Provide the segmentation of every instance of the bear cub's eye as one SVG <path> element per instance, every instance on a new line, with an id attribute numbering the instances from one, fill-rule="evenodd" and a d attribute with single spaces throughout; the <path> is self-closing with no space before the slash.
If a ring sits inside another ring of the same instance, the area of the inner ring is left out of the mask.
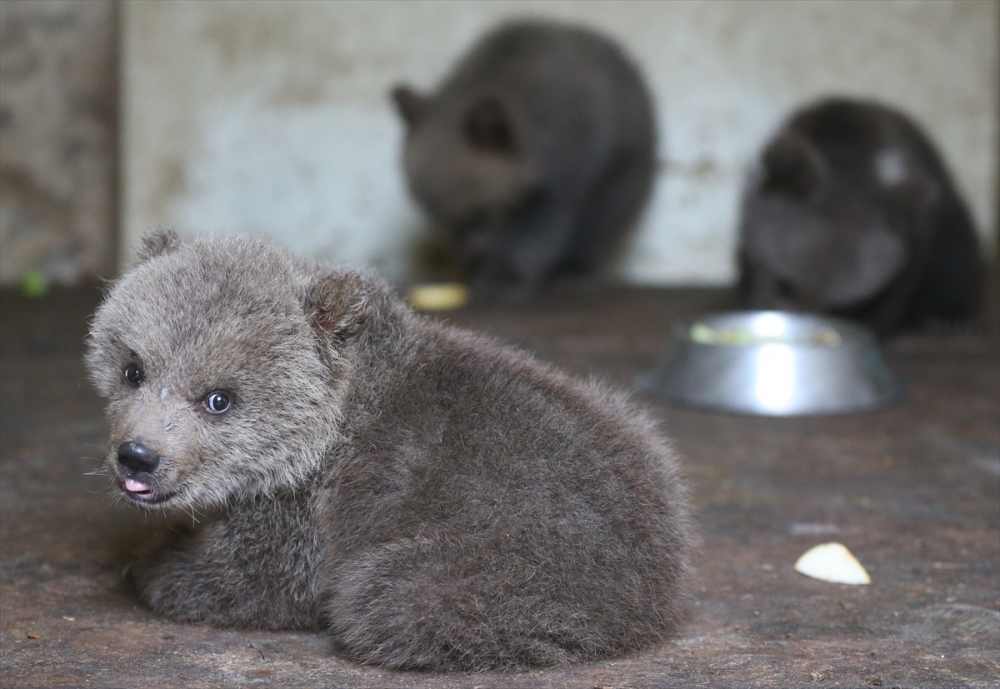
<path id="1" fill-rule="evenodd" d="M 131 385 L 136 386 L 140 384 L 144 377 L 144 373 L 140 367 L 134 363 L 130 363 L 123 369 L 123 376 L 127 383 Z"/>
<path id="2" fill-rule="evenodd" d="M 209 413 L 216 414 L 221 414 L 227 411 L 230 407 L 230 401 L 228 396 L 224 393 L 220 391 L 213 391 L 207 395 L 204 401 L 205 408 Z"/>

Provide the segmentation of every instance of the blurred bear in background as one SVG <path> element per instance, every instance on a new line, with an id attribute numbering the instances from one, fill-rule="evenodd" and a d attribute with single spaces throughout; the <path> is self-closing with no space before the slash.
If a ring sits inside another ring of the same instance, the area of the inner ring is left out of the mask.
<path id="1" fill-rule="evenodd" d="M 476 294 L 514 299 L 530 297 L 553 281 L 594 283 L 648 199 L 655 170 L 655 130 L 652 103 L 638 70 L 613 42 L 589 30 L 546 22 L 522 20 L 499 27 L 480 39 L 433 95 L 421 95 L 406 86 L 396 86 L 392 96 L 407 128 L 403 161 L 410 192 L 447 234 L 453 257 Z"/>
<path id="2" fill-rule="evenodd" d="M 975 319 L 982 292 L 983 271 L 973 221 L 935 147 L 912 120 L 895 110 L 870 102 L 831 97 L 796 112 L 767 145 L 743 199 L 739 249 L 740 293 L 745 308 L 828 312 L 862 321 L 882 336 L 913 328 L 932 329 L 963 327 Z"/>

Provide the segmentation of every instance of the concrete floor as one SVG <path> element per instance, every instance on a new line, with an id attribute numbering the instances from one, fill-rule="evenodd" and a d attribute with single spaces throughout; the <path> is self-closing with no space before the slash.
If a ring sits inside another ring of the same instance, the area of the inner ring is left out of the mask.
<path id="1" fill-rule="evenodd" d="M 987 327 L 976 333 L 939 339 L 910 337 L 889 346 L 889 365 L 908 384 L 906 401 L 893 408 L 869 414 L 821 418 L 765 419 L 683 410 L 649 402 L 684 455 L 704 542 L 689 620 L 672 640 L 633 657 L 572 667 L 512 674 L 450 675 L 395 673 L 359 666 L 335 656 L 324 634 L 245 632 L 166 622 L 140 607 L 121 574 L 131 548 L 156 529 L 156 522 L 110 502 L 105 478 L 88 475 L 105 449 L 106 429 L 100 402 L 85 381 L 80 355 L 87 318 L 99 301 L 96 289 L 57 290 L 33 302 L 7 291 L 0 294 L 0 679 L 3 687 L 72 686 L 572 687 L 825 686 L 996 686 L 1000 665 L 1000 321 L 994 281 Z M 529 307 L 475 307 L 452 313 L 448 319 L 515 341 L 579 373 L 591 372 L 623 385 L 652 363 L 675 319 L 728 306 L 724 291 L 616 290 L 585 297 L 551 297 Z M 855 553 L 874 579 L 870 587 L 852 587 L 811 580 L 792 571 L 796 558 L 812 545 L 830 540 L 842 541 Z"/>

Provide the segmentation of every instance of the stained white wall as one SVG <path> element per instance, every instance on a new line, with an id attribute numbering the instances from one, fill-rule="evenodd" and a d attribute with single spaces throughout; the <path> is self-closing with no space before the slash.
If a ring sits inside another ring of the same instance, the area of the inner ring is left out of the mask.
<path id="1" fill-rule="evenodd" d="M 404 281 L 417 278 L 412 249 L 426 233 L 426 220 L 407 194 L 398 161 L 402 130 L 386 93 L 400 79 L 430 89 L 478 35 L 504 17 L 530 15 L 560 18 L 596 28 L 618 39 L 643 70 L 657 103 L 662 167 L 653 199 L 626 256 L 621 276 L 631 282 L 720 284 L 732 281 L 737 200 L 744 175 L 762 142 L 792 108 L 829 92 L 877 98 L 911 113 L 940 144 L 988 242 L 995 242 L 998 138 L 998 3 L 991 0 L 800 1 L 622 2 L 562 1 L 447 2 L 129 1 L 123 17 L 123 247 L 133 246 L 148 228 L 172 226 L 185 235 L 221 230 L 275 235 L 301 255 L 379 267 L 389 278 Z"/>
<path id="2" fill-rule="evenodd" d="M 0 284 L 19 284 L 28 273 L 37 271 L 50 280 L 70 284 L 95 273 L 107 275 L 114 273 L 115 221 L 117 213 L 115 191 L 117 104 L 117 35 L 115 31 L 117 8 L 113 0 L 23 0 L 18 2 L 0 1 Z"/>

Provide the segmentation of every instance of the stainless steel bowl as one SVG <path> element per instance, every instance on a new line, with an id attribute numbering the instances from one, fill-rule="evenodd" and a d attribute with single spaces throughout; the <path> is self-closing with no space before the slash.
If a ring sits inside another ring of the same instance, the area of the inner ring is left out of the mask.
<path id="1" fill-rule="evenodd" d="M 768 416 L 790 416 L 858 412 L 882 407 L 900 398 L 900 387 L 888 371 L 875 338 L 861 325 L 823 316 L 772 311 L 749 311 L 709 315 L 676 326 L 670 344 L 653 370 L 638 377 L 637 388 L 681 405 Z"/>

